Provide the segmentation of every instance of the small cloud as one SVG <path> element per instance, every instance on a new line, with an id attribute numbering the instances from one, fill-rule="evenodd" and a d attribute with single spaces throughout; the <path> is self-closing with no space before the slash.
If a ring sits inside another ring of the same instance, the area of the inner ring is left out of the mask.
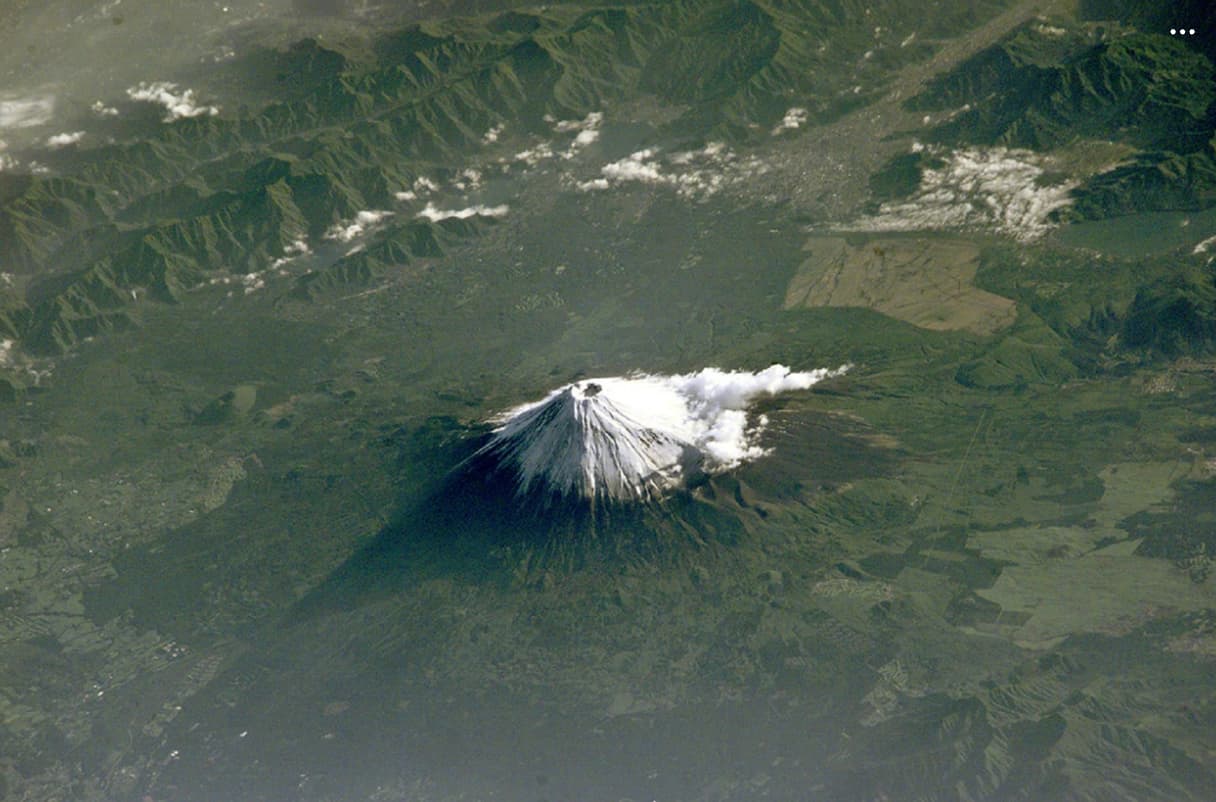
<path id="1" fill-rule="evenodd" d="M 424 192 L 436 192 L 439 188 L 438 184 L 430 179 L 425 177 L 418 177 L 415 181 L 413 186 L 415 191 L 420 194 Z"/>
<path id="2" fill-rule="evenodd" d="M 662 183 L 665 179 L 658 165 L 652 161 L 656 153 L 655 149 L 647 148 L 636 152 L 622 159 L 603 166 L 600 171 L 606 179 L 619 182 L 632 181 L 648 183 Z"/>
<path id="3" fill-rule="evenodd" d="M 1216 236 L 1213 236 L 1198 243 L 1194 248 L 1192 252 L 1193 254 L 1198 255 L 1208 252 L 1210 250 L 1216 250 Z"/>
<path id="4" fill-rule="evenodd" d="M 325 237 L 329 239 L 334 239 L 344 242 L 348 242 L 363 234 L 368 229 L 392 214 L 392 212 L 384 210 L 365 210 L 357 213 L 354 220 L 336 224 L 327 231 Z"/>
<path id="5" fill-rule="evenodd" d="M 442 210 L 435 207 L 433 203 L 429 203 L 417 216 L 436 222 L 449 219 L 467 219 L 475 216 L 496 217 L 504 217 L 509 211 L 509 206 L 504 204 L 492 207 L 477 205 L 458 210 Z"/>
<path id="6" fill-rule="evenodd" d="M 78 143 L 82 140 L 85 135 L 85 131 L 68 132 L 53 135 L 46 140 L 46 146 L 53 148 L 59 148 Z"/>
<path id="7" fill-rule="evenodd" d="M 119 111 L 117 108 L 105 105 L 101 100 L 97 100 L 90 106 L 90 110 L 97 116 L 104 117 L 119 116 Z"/>
<path id="8" fill-rule="evenodd" d="M 786 131 L 799 128 L 806 123 L 808 116 L 808 112 L 805 108 L 795 107 L 788 109 L 783 118 L 772 131 L 772 135 L 776 136 Z"/>
<path id="9" fill-rule="evenodd" d="M 250 273 L 241 276 L 241 282 L 244 286 L 244 294 L 250 294 L 265 287 L 265 281 L 261 274 L 257 273 Z"/>
<path id="10" fill-rule="evenodd" d="M 598 140 L 600 133 L 598 130 L 591 129 L 580 131 L 576 137 L 573 144 L 577 147 L 583 147 L 591 144 Z"/>
<path id="11" fill-rule="evenodd" d="M 412 201 L 417 199 L 417 193 L 411 190 L 394 192 L 394 197 L 399 201 Z"/>
<path id="12" fill-rule="evenodd" d="M 137 86 L 126 89 L 126 94 L 133 100 L 154 103 L 164 106 L 167 112 L 164 121 L 170 122 L 185 118 L 193 118 L 201 116 L 216 116 L 219 112 L 218 107 L 199 104 L 193 89 L 180 89 L 177 84 L 170 82 L 158 82 L 148 83 L 142 82 Z"/>
<path id="13" fill-rule="evenodd" d="M 482 139 L 484 144 L 492 144 L 498 141 L 499 138 L 505 127 L 505 125 L 500 123 L 489 129 L 484 135 Z"/>
<path id="14" fill-rule="evenodd" d="M 482 173 L 478 170 L 470 168 L 463 170 L 460 174 L 460 178 L 454 182 L 453 186 L 462 192 L 472 189 L 477 189 L 481 186 L 482 178 Z"/>
<path id="15" fill-rule="evenodd" d="M 570 120 L 558 121 L 553 124 L 554 130 L 561 133 L 576 131 L 581 131 L 594 130 L 599 128 L 603 120 L 603 116 L 602 112 L 591 112 L 582 120 Z"/>
<path id="16" fill-rule="evenodd" d="M 596 142 L 600 137 L 600 128 L 605 116 L 600 112 L 591 112 L 583 120 L 573 121 L 559 121 L 554 124 L 555 131 L 562 133 L 577 132 L 566 151 L 561 154 L 562 158 L 568 160 L 574 158 L 578 151 Z"/>
<path id="17" fill-rule="evenodd" d="M 553 158 L 555 154 L 551 147 L 548 143 L 541 143 L 534 147 L 517 153 L 514 157 L 514 161 L 522 161 L 531 166 L 537 165 L 540 161 Z"/>
<path id="18" fill-rule="evenodd" d="M 678 152 L 671 155 L 668 160 L 673 164 L 680 165 L 687 165 L 697 161 L 706 160 L 719 163 L 733 161 L 734 155 L 724 143 L 719 141 L 711 141 L 699 150 Z"/>
<path id="19" fill-rule="evenodd" d="M 286 246 L 283 251 L 284 255 L 276 259 L 272 263 L 271 268 L 276 269 L 282 267 L 294 259 L 303 256 L 311 254 L 311 250 L 308 244 L 302 237 L 293 241 Z"/>

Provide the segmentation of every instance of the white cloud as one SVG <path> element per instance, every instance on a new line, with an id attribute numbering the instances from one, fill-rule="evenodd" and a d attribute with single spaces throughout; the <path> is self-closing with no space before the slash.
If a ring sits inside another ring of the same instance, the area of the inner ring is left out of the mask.
<path id="1" fill-rule="evenodd" d="M 672 188 L 682 197 L 695 200 L 706 199 L 733 184 L 753 179 L 768 170 L 767 166 L 754 157 L 741 159 L 722 142 L 712 142 L 698 150 L 678 152 L 663 159 L 655 147 L 637 151 L 624 158 L 602 166 L 600 177 L 575 183 L 575 187 L 581 191 L 598 191 L 626 183 L 641 183 Z"/>
<path id="2" fill-rule="evenodd" d="M 648 183 L 663 183 L 668 180 L 662 173 L 658 164 L 653 161 L 657 151 L 651 147 L 636 152 L 620 160 L 604 165 L 601 169 L 602 175 L 611 182 L 621 182 L 634 181 Z"/>
<path id="3" fill-rule="evenodd" d="M 410 201 L 418 199 L 417 193 L 411 190 L 406 190 L 394 193 L 394 197 L 399 201 Z"/>
<path id="4" fill-rule="evenodd" d="M 386 210 L 365 210 L 357 213 L 356 217 L 352 220 L 336 224 L 329 229 L 324 236 L 328 239 L 334 239 L 344 242 L 348 242 L 363 234 L 366 230 L 393 214 Z"/>
<path id="5" fill-rule="evenodd" d="M 669 161 L 674 164 L 683 165 L 691 164 L 701 160 L 731 161 L 733 154 L 723 142 L 715 141 L 707 144 L 699 150 L 678 152 L 671 155 Z"/>
<path id="6" fill-rule="evenodd" d="M 250 294 L 265 287 L 265 281 L 261 274 L 257 273 L 250 273 L 242 276 L 241 281 L 244 286 L 244 294 Z"/>
<path id="7" fill-rule="evenodd" d="M 302 238 L 298 238 L 287 245 L 284 249 L 284 255 L 274 260 L 271 265 L 272 269 L 280 268 L 298 257 L 311 254 L 311 250 L 307 242 Z"/>
<path id="8" fill-rule="evenodd" d="M 500 123 L 489 129 L 484 135 L 482 140 L 484 144 L 492 144 L 497 142 L 505 127 L 505 125 Z"/>
<path id="9" fill-rule="evenodd" d="M 1198 255 L 1208 252 L 1210 250 L 1216 249 L 1216 236 L 1213 236 L 1198 243 L 1194 248 L 1192 252 L 1193 254 Z"/>
<path id="10" fill-rule="evenodd" d="M 572 143 L 572 147 L 580 148 L 591 144 L 598 140 L 600 135 L 600 131 L 593 129 L 580 131 Z"/>
<path id="11" fill-rule="evenodd" d="M 482 178 L 482 173 L 478 170 L 470 168 L 462 171 L 459 177 L 453 184 L 455 188 L 462 192 L 472 189 L 476 189 L 481 186 Z"/>
<path id="12" fill-rule="evenodd" d="M 0 99 L 0 128 L 21 128 L 37 126 L 48 122 L 53 113 L 55 100 L 53 96 L 48 96 L 23 98 L 17 97 L 11 97 L 7 99 Z"/>
<path id="13" fill-rule="evenodd" d="M 553 126 L 555 131 L 562 133 L 574 131 L 582 131 L 595 130 L 599 128 L 603 121 L 603 112 L 591 112 L 582 120 L 565 120 L 555 122 Z"/>
<path id="14" fill-rule="evenodd" d="M 591 112 L 583 120 L 573 121 L 559 121 L 554 124 L 555 131 L 562 133 L 577 132 L 566 151 L 561 154 L 563 159 L 572 159 L 578 151 L 596 142 L 600 136 L 600 128 L 603 122 L 604 116 L 602 112 Z"/>
<path id="15" fill-rule="evenodd" d="M 543 399 L 516 407 L 492 419 L 496 427 L 491 439 L 478 454 L 495 454 L 514 469 L 521 493 L 537 486 L 565 495 L 636 501 L 661 494 L 682 484 L 686 466 L 712 473 L 725 471 L 770 453 L 759 442 L 767 421 L 763 416 L 749 417 L 747 409 L 758 398 L 806 388 L 847 371 L 850 366 L 797 373 L 780 364 L 758 372 L 724 371 L 713 367 L 682 376 L 638 375 L 584 380 L 556 389 Z"/>
<path id="16" fill-rule="evenodd" d="M 50 136 L 46 141 L 47 146 L 53 148 L 59 148 L 78 143 L 82 140 L 85 135 L 85 131 L 77 131 L 75 132 L 67 132 Z"/>
<path id="17" fill-rule="evenodd" d="M 126 89 L 126 94 L 133 100 L 155 103 L 164 106 L 167 112 L 164 121 L 169 122 L 185 118 L 192 118 L 202 116 L 216 116 L 219 112 L 218 107 L 199 104 L 194 89 L 180 89 L 177 84 L 170 82 L 142 82 L 137 86 Z"/>
<path id="18" fill-rule="evenodd" d="M 548 114 L 544 119 L 551 124 L 555 132 L 564 134 L 575 133 L 565 150 L 555 152 L 553 143 L 541 142 L 531 148 L 516 153 L 512 161 L 523 162 L 532 168 L 543 161 L 556 158 L 572 160 L 580 150 L 598 141 L 604 116 L 602 112 L 591 112 L 583 120 L 569 120 L 557 121 Z"/>
<path id="19" fill-rule="evenodd" d="M 509 211 L 509 206 L 504 204 L 492 207 L 477 205 L 458 210 L 443 210 L 436 208 L 433 203 L 429 203 L 417 216 L 436 222 L 448 219 L 467 219 L 475 216 L 498 217 L 505 216 Z"/>
<path id="20" fill-rule="evenodd" d="M 924 169 L 920 186 L 908 200 L 883 204 L 876 215 L 862 219 L 849 227 L 864 230 L 914 230 L 952 228 L 978 228 L 995 230 L 1025 241 L 1038 238 L 1054 226 L 1047 219 L 1050 213 L 1071 203 L 1071 191 L 1077 183 L 1066 181 L 1048 186 L 1039 186 L 1044 173 L 1043 158 L 1030 151 L 1004 148 L 971 148 L 937 154 L 944 162 L 942 167 Z M 923 146 L 914 146 L 914 152 L 934 152 Z"/>
<path id="21" fill-rule="evenodd" d="M 555 154 L 550 145 L 542 142 L 534 147 L 515 154 L 514 161 L 522 161 L 531 166 L 535 166 L 540 162 L 544 160 L 553 158 Z"/>
<path id="22" fill-rule="evenodd" d="M 100 100 L 96 100 L 90 107 L 90 110 L 95 114 L 102 117 L 111 116 L 118 116 L 120 111 L 116 108 L 107 106 Z"/>

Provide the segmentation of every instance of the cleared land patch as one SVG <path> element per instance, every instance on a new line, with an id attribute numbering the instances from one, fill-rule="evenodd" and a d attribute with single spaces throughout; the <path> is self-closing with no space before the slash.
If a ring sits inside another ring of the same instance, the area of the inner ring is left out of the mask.
<path id="1" fill-rule="evenodd" d="M 787 287 L 784 309 L 827 307 L 865 307 L 929 330 L 964 330 L 985 336 L 1009 326 L 1016 317 L 1014 301 L 972 286 L 978 265 L 979 247 L 970 241 L 938 237 L 885 237 L 861 240 L 854 237 L 818 236 L 810 238 L 803 246 L 808 255 Z"/>

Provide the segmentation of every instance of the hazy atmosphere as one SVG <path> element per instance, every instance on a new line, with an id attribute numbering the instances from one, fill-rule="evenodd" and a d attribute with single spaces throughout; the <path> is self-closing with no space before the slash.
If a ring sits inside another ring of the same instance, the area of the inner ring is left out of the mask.
<path id="1" fill-rule="evenodd" d="M 1216 18 L 1208 3 L 1123 0 L 523 2 L 20 0 L 0 4 L 0 800 L 389 802 L 1082 801 L 1210 800 L 1216 783 Z"/>

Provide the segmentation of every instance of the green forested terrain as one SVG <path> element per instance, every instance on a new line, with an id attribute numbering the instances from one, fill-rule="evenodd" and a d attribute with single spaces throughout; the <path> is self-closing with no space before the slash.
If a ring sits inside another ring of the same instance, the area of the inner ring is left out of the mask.
<path id="1" fill-rule="evenodd" d="M 1216 78 L 1208 4 L 797 0 L 562 3 L 253 49 L 217 70 L 216 86 L 251 87 L 214 114 L 171 122 L 126 103 L 103 137 L 36 154 L 48 171 L 0 171 L 0 798 L 22 800 L 804 800 L 1206 800 L 1216 783 L 1216 516 L 1216 245 Z M 851 364 L 845 376 L 761 403 L 766 455 L 645 510 L 565 517 L 516 514 L 510 492 L 450 479 L 497 413 L 582 377 L 780 364 L 799 370 Z M 870 225 L 899 205 L 976 212 L 893 230 Z M 1040 221 L 1033 213 L 1043 187 L 1066 187 Z M 1197 37 L 1169 37 L 1173 17 L 1196 19 Z"/>

